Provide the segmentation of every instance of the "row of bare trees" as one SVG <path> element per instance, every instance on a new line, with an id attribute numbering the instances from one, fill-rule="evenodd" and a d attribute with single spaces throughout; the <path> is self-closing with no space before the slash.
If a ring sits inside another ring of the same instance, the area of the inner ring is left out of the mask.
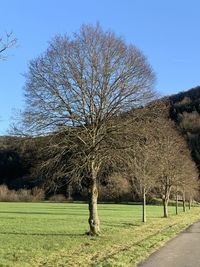
<path id="1" fill-rule="evenodd" d="M 57 142 L 51 142 L 45 151 L 52 154 L 52 158 L 43 164 L 48 173 L 59 166 L 59 173 L 61 177 L 67 177 L 71 180 L 84 181 L 88 189 L 89 218 L 88 222 L 90 227 L 89 234 L 94 235 L 98 234 L 100 230 L 100 225 L 97 207 L 98 191 L 98 184 L 100 179 L 106 172 L 106 167 L 111 173 L 113 169 L 123 173 L 129 170 L 143 192 L 144 202 L 147 192 L 152 189 L 152 185 L 159 185 L 167 217 L 167 206 L 171 190 L 175 183 L 179 186 L 187 181 L 181 170 L 177 171 L 177 159 L 181 156 L 184 163 L 188 155 L 183 156 L 180 137 L 172 127 L 151 116 L 145 121 L 144 116 L 139 112 L 133 116 L 134 112 L 129 111 L 143 106 L 154 99 L 156 95 L 153 89 L 155 76 L 147 60 L 138 48 L 132 45 L 128 45 L 122 38 L 117 36 L 111 31 L 103 31 L 100 25 L 93 26 L 83 25 L 80 30 L 71 37 L 58 35 L 54 38 L 46 52 L 41 56 L 30 62 L 29 69 L 26 78 L 25 92 L 26 108 L 22 115 L 23 120 L 21 132 L 31 135 L 46 135 L 53 132 Z M 66 161 L 64 166 L 58 163 Z M 58 138 L 62 131 L 62 139 Z M 161 182 L 157 184 L 158 176 Z M 151 113 L 150 107 L 147 113 Z"/>
<path id="2" fill-rule="evenodd" d="M 190 202 L 198 191 L 199 186 L 198 177 L 198 171 L 196 166 L 191 157 L 189 149 L 185 139 L 177 129 L 174 123 L 169 118 L 169 104 L 167 100 L 162 100 L 160 103 L 158 102 L 140 111 L 142 120 L 137 121 L 133 121 L 132 125 L 140 136 L 139 140 L 135 144 L 131 152 L 129 167 L 129 179 L 132 179 L 132 184 L 135 189 L 143 199 L 143 222 L 146 222 L 146 196 L 150 193 L 155 192 L 155 196 L 161 198 L 163 202 L 164 213 L 164 217 L 168 217 L 168 205 L 171 195 L 176 201 L 176 213 L 178 213 L 178 197 L 181 197 L 183 204 L 183 209 L 185 210 L 185 195 Z"/>

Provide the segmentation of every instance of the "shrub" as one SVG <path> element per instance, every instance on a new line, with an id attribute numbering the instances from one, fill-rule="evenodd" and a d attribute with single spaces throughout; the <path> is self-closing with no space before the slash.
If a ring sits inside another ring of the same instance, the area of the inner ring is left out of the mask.
<path id="1" fill-rule="evenodd" d="M 11 201 L 18 201 L 18 197 L 16 191 L 14 190 L 9 190 L 7 186 L 5 185 L 1 185 L 0 188 L 0 201 L 6 201 L 4 202 Z"/>
<path id="2" fill-rule="evenodd" d="M 34 187 L 31 191 L 32 197 L 33 195 L 33 200 L 36 201 L 41 201 L 45 199 L 45 193 L 43 189 L 42 188 Z"/>
<path id="3" fill-rule="evenodd" d="M 45 194 L 43 189 L 35 188 L 31 189 L 33 190 L 21 189 L 17 191 L 13 190 L 9 190 L 7 186 L 5 185 L 1 185 L 0 188 L 0 201 L 4 201 L 7 202 L 12 201 L 14 202 L 19 201 L 28 202 L 35 201 L 39 201 L 44 200 Z"/>
<path id="4" fill-rule="evenodd" d="M 66 197 L 65 196 L 61 194 L 56 194 L 58 195 L 54 195 L 49 198 L 49 201 L 56 202 L 65 202 L 66 201 Z"/>
<path id="5" fill-rule="evenodd" d="M 18 201 L 30 202 L 33 201 L 33 196 L 31 194 L 31 190 L 21 189 L 20 188 L 17 192 L 18 197 Z"/>
<path id="6" fill-rule="evenodd" d="M 0 199 L 1 201 L 5 201 L 6 197 L 8 196 L 8 192 L 9 190 L 7 186 L 6 185 L 2 185 L 1 187 L 0 185 Z"/>

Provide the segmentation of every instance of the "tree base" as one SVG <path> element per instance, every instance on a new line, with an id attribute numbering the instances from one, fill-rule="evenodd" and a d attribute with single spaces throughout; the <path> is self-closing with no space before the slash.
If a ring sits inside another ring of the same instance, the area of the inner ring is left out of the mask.
<path id="1" fill-rule="evenodd" d="M 99 236 L 100 234 L 100 232 L 94 233 L 96 232 L 88 231 L 87 230 L 86 235 L 91 236 Z"/>

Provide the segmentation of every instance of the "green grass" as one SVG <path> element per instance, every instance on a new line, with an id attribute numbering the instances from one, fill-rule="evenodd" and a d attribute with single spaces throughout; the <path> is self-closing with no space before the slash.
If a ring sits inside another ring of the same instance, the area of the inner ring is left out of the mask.
<path id="1" fill-rule="evenodd" d="M 177 216 L 174 215 L 175 207 L 169 207 L 171 217 L 167 219 L 162 218 L 162 206 L 148 206 L 147 211 L 148 221 L 145 225 L 141 223 L 141 205 L 133 205 L 99 204 L 99 211 L 101 222 L 101 228 L 102 234 L 98 237 L 89 237 L 84 234 L 88 229 L 87 219 L 88 215 L 87 204 L 66 204 L 38 203 L 0 203 L 0 266 L 19 266 L 23 267 L 34 266 L 97 266 L 101 267 L 118 266 L 135 266 L 146 257 L 170 238 L 174 236 L 188 225 L 200 218 L 200 208 L 196 207 L 184 214 L 182 212 Z"/>

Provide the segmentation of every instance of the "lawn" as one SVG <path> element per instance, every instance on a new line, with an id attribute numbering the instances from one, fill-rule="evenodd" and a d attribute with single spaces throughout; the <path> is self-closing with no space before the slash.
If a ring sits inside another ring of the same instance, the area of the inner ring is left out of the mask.
<path id="1" fill-rule="evenodd" d="M 106 266 L 135 266 L 157 248 L 177 233 L 196 220 L 200 219 L 200 208 L 196 207 L 185 213 L 180 212 L 180 215 L 175 216 L 175 207 L 169 207 L 170 214 L 170 218 L 166 219 L 162 218 L 162 206 L 147 206 L 147 212 L 148 220 L 146 224 L 141 224 L 141 205 L 133 205 L 100 204 L 99 209 L 102 234 L 98 237 L 89 237 L 84 234 L 88 229 L 87 219 L 88 213 L 86 204 L 77 204 L 73 203 L 69 204 L 35 203 L 0 203 L 0 266 L 19 266 L 23 267 L 30 266 Z"/>

